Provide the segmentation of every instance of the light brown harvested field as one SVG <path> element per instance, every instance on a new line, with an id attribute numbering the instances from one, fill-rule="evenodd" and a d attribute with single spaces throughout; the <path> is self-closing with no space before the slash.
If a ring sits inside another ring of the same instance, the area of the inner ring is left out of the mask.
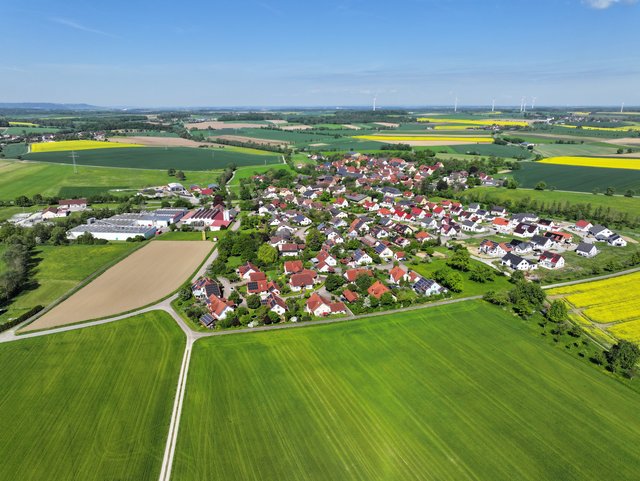
<path id="1" fill-rule="evenodd" d="M 300 124 L 298 125 L 289 125 L 279 126 L 280 130 L 290 131 L 303 130 L 307 130 L 312 128 L 311 126 L 307 125 Z"/>
<path id="2" fill-rule="evenodd" d="M 267 120 L 267 122 L 278 125 L 281 124 L 286 124 L 289 122 L 286 120 L 275 119 L 271 120 Z"/>
<path id="3" fill-rule="evenodd" d="M 347 124 L 343 124 L 342 126 L 347 129 L 357 130 L 361 130 L 361 127 L 355 125 Z"/>
<path id="4" fill-rule="evenodd" d="M 397 123 L 383 122 L 373 122 L 373 124 L 374 124 L 387 127 L 397 128 L 401 125 Z"/>
<path id="5" fill-rule="evenodd" d="M 152 241 L 146 246 L 138 250 L 108 270 L 38 319 L 20 331 L 23 332 L 50 328 L 114 315 L 142 307 L 161 299 L 177 289 L 197 268 L 213 248 L 213 244 L 205 241 Z"/>
<path id="6" fill-rule="evenodd" d="M 628 138 L 624 138 L 607 140 L 606 142 L 614 144 L 633 145 L 640 145 L 640 137 L 632 137 Z"/>
<path id="7" fill-rule="evenodd" d="M 312 143 L 314 144 L 309 144 L 309 146 L 313 147 L 317 147 L 329 145 L 325 143 Z"/>
<path id="8" fill-rule="evenodd" d="M 247 123 L 237 122 L 231 123 L 220 121 L 206 121 L 208 122 L 191 123 L 185 124 L 185 128 L 190 129 L 211 130 L 215 130 L 229 128 L 234 128 L 238 129 L 243 128 L 263 128 L 267 125 L 259 123 L 255 123 L 245 122 Z"/>
<path id="9" fill-rule="evenodd" d="M 112 137 L 108 139 L 110 142 L 123 143 L 131 143 L 154 147 L 192 147 L 196 148 L 202 145 L 210 147 L 211 143 L 199 142 L 193 140 L 176 137 L 161 137 L 139 136 L 119 137 Z"/>
<path id="10" fill-rule="evenodd" d="M 240 142 L 245 142 L 264 145 L 278 146 L 282 145 L 286 145 L 291 142 L 281 140 L 265 139 L 244 136 L 228 135 L 223 135 L 215 137 L 217 139 Z"/>

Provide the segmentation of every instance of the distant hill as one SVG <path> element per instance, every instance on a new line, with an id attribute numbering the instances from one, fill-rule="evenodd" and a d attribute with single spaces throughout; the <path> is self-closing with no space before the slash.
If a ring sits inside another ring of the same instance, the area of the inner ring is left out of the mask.
<path id="1" fill-rule="evenodd" d="M 49 111 L 54 110 L 58 111 L 63 110 L 73 111 L 90 110 L 101 110 L 104 108 L 87 104 L 71 104 L 49 103 L 26 102 L 24 103 L 6 103 L 0 102 L 0 109 L 23 110 L 30 110 Z"/>

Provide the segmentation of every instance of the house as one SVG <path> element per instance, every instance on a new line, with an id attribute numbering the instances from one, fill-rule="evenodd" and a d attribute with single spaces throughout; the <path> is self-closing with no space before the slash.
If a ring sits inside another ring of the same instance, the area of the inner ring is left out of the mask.
<path id="1" fill-rule="evenodd" d="M 393 252 L 389 247 L 384 244 L 380 242 L 378 242 L 373 248 L 377 255 L 378 254 L 381 258 L 385 259 L 389 259 L 392 258 L 394 253 Z"/>
<path id="2" fill-rule="evenodd" d="M 390 289 L 379 281 L 375 281 L 367 290 L 367 291 L 369 295 L 374 297 L 379 300 L 385 293 L 390 292 Z"/>
<path id="3" fill-rule="evenodd" d="M 208 308 L 210 312 L 212 317 L 216 320 L 220 320 L 226 318 L 226 316 L 233 312 L 233 308 L 234 304 L 230 301 L 223 298 L 220 298 L 214 295 L 211 295 L 208 300 Z"/>
<path id="4" fill-rule="evenodd" d="M 347 314 L 347 309 L 343 302 L 333 302 L 317 293 L 313 293 L 307 301 L 305 309 L 308 313 L 318 317 L 333 314 Z"/>
<path id="5" fill-rule="evenodd" d="M 515 270 L 526 271 L 535 269 L 537 266 L 526 259 L 512 253 L 507 253 L 501 260 L 501 264 Z"/>
<path id="6" fill-rule="evenodd" d="M 373 261 L 371 257 L 365 252 L 360 249 L 358 249 L 354 252 L 353 259 L 355 264 L 358 265 L 364 265 L 371 264 Z"/>
<path id="7" fill-rule="evenodd" d="M 492 222 L 492 228 L 497 231 L 496 232 L 504 234 L 507 234 L 511 230 L 510 223 L 507 219 L 500 217 L 495 217 Z"/>
<path id="8" fill-rule="evenodd" d="M 41 215 L 42 219 L 47 220 L 55 218 L 64 217 L 68 216 L 71 211 L 54 207 L 48 207 L 47 209 L 43 210 Z"/>
<path id="9" fill-rule="evenodd" d="M 272 281 L 269 281 L 265 279 L 260 280 L 250 281 L 247 285 L 247 293 L 251 295 L 255 294 L 259 295 L 262 299 L 266 298 L 270 294 L 280 294 L 280 290 L 277 284 Z"/>
<path id="10" fill-rule="evenodd" d="M 58 201 L 59 208 L 63 210 L 67 210 L 73 212 L 87 210 L 87 199 L 82 198 L 80 199 L 67 199 Z"/>
<path id="11" fill-rule="evenodd" d="M 397 251 L 393 256 L 395 260 L 400 261 L 406 260 L 406 253 L 403 251 Z"/>
<path id="12" fill-rule="evenodd" d="M 512 250 L 507 244 L 503 243 L 499 243 L 486 239 L 482 241 L 479 247 L 479 252 L 484 253 L 491 256 L 498 257 L 502 257 L 508 252 Z"/>
<path id="13" fill-rule="evenodd" d="M 540 255 L 539 260 L 539 266 L 549 269 L 559 269 L 563 268 L 565 264 L 565 259 L 559 254 L 553 253 L 546 251 Z"/>
<path id="14" fill-rule="evenodd" d="M 511 249 L 512 252 L 516 254 L 523 254 L 528 253 L 533 251 L 533 245 L 529 242 L 525 242 L 515 239 L 513 239 L 507 244 Z"/>
<path id="15" fill-rule="evenodd" d="M 286 243 L 278 246 L 279 251 L 281 256 L 287 257 L 298 256 L 300 251 L 304 249 L 304 247 L 298 244 L 292 243 Z"/>
<path id="16" fill-rule="evenodd" d="M 259 268 L 250 262 L 248 262 L 244 265 L 240 266 L 235 270 L 238 276 L 245 280 L 249 280 L 252 273 L 260 272 Z"/>
<path id="17" fill-rule="evenodd" d="M 522 237 L 526 238 L 530 238 L 538 234 L 539 230 L 537 225 L 520 222 L 515 228 L 513 234 Z"/>
<path id="18" fill-rule="evenodd" d="M 460 225 L 461 225 L 462 231 L 471 232 L 483 232 L 485 229 L 478 223 L 474 221 L 470 220 L 466 220 L 462 221 Z"/>
<path id="19" fill-rule="evenodd" d="M 589 230 L 593 227 L 593 224 L 585 220 L 580 220 L 575 223 L 574 228 L 576 231 L 585 232 L 585 233 L 590 231 Z"/>
<path id="20" fill-rule="evenodd" d="M 317 262 L 319 264 L 325 263 L 326 264 L 331 267 L 336 267 L 337 265 L 337 260 L 330 254 L 325 250 L 321 250 L 315 257 L 315 261 L 312 258 L 312 261 Z"/>
<path id="21" fill-rule="evenodd" d="M 278 295 L 274 293 L 270 293 L 263 302 L 269 309 L 269 310 L 274 312 L 280 316 L 284 315 L 287 310 L 286 302 Z"/>
<path id="22" fill-rule="evenodd" d="M 588 258 L 595 257 L 599 252 L 595 245 L 583 242 L 577 246 L 575 251 L 577 255 L 583 256 Z"/>
<path id="23" fill-rule="evenodd" d="M 445 293 L 447 290 L 440 285 L 435 281 L 431 279 L 427 279 L 421 276 L 418 276 L 414 283 L 412 287 L 417 294 L 425 296 L 430 296 Z"/>
<path id="24" fill-rule="evenodd" d="M 289 285 L 292 291 L 297 292 L 304 290 L 309 290 L 313 289 L 317 279 L 317 273 L 313 271 L 304 269 L 302 272 L 292 275 L 289 280 Z"/>
<path id="25" fill-rule="evenodd" d="M 432 236 L 429 233 L 422 231 L 415 234 L 415 239 L 420 242 L 423 243 L 431 239 Z"/>
<path id="26" fill-rule="evenodd" d="M 333 202 L 333 206 L 336 208 L 344 208 L 348 207 L 348 202 L 345 198 L 341 197 L 339 197 Z"/>
<path id="27" fill-rule="evenodd" d="M 293 261 L 285 261 L 284 264 L 284 273 L 288 275 L 293 274 L 300 273 L 303 269 L 303 262 L 300 260 L 297 260 Z"/>
<path id="28" fill-rule="evenodd" d="M 220 284 L 208 278 L 202 277 L 197 280 L 193 283 L 191 287 L 192 293 L 196 298 L 201 300 L 209 298 L 212 294 L 222 299 L 223 295 L 222 290 Z"/>
<path id="29" fill-rule="evenodd" d="M 538 235 L 534 235 L 531 239 L 531 244 L 533 245 L 533 249 L 540 251 L 547 250 L 553 247 L 555 244 L 551 238 Z"/>
<path id="30" fill-rule="evenodd" d="M 389 282 L 394 284 L 398 284 L 404 280 L 408 280 L 408 272 L 400 266 L 394 266 L 389 272 Z"/>
<path id="31" fill-rule="evenodd" d="M 356 279 L 362 275 L 365 275 L 369 277 L 373 277 L 373 273 L 370 269 L 362 268 L 353 268 L 355 269 L 350 269 L 345 272 L 344 275 L 348 282 L 352 283 L 356 281 Z"/>
<path id="32" fill-rule="evenodd" d="M 356 293 L 348 289 L 345 289 L 342 293 L 342 298 L 347 302 L 351 303 L 356 301 L 359 299 L 359 295 Z"/>
<path id="33" fill-rule="evenodd" d="M 566 244 L 571 244 L 573 237 L 571 234 L 557 231 L 549 231 L 544 233 L 544 237 L 548 237 L 555 243 L 559 245 Z"/>
<path id="34" fill-rule="evenodd" d="M 596 240 L 601 241 L 605 241 L 609 238 L 614 235 L 614 232 L 605 227 L 601 225 L 594 225 L 589 230 L 589 234 L 595 237 Z"/>
<path id="35" fill-rule="evenodd" d="M 507 209 L 501 206 L 492 206 L 490 210 L 491 215 L 496 216 L 503 216 L 507 214 Z"/>
<path id="36" fill-rule="evenodd" d="M 617 234 L 614 234 L 607 239 L 608 244 L 612 246 L 619 247 L 624 247 L 627 245 L 627 241 L 624 238 Z"/>

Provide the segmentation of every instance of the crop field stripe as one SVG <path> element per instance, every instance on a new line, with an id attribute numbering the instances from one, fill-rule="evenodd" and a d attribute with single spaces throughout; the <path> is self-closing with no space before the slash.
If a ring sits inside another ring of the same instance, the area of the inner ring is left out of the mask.
<path id="1" fill-rule="evenodd" d="M 534 339 L 519 320 L 481 302 L 467 302 L 450 306 L 329 326 L 200 340 L 195 345 L 174 469 L 174 480 L 253 480 L 276 479 L 318 480 L 333 479 L 401 480 L 597 480 L 607 472 L 615 472 L 619 479 L 634 479 L 640 460 L 631 440 L 640 436 L 640 415 L 630 406 L 637 405 L 640 395 L 595 370 Z"/>
<path id="2" fill-rule="evenodd" d="M 4 435 L 0 440 L 0 479 L 100 481 L 110 479 L 137 481 L 156 480 L 160 470 L 160 465 L 185 336 L 166 313 L 155 311 L 116 323 L 4 344 L 0 344 L 0 361 L 7 369 L 3 376 L 0 398 L 0 423 Z"/>
<path id="3" fill-rule="evenodd" d="M 546 164 L 553 164 L 579 166 L 602 168 L 629 169 L 632 170 L 640 170 L 640 158 L 620 158 L 594 157 L 562 156 L 549 158 L 539 161 L 540 162 Z"/>

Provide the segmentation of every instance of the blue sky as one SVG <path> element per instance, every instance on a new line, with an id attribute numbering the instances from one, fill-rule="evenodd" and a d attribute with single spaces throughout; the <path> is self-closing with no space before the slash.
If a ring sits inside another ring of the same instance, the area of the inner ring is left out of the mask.
<path id="1" fill-rule="evenodd" d="M 456 96 L 462 105 L 485 105 L 495 98 L 497 105 L 519 105 L 521 97 L 536 98 L 536 105 L 640 104 L 640 3 L 636 0 L 413 0 L 381 1 L 349 0 L 314 2 L 279 0 L 188 1 L 138 0 L 108 2 L 23 0 L 0 2 L 3 53 L 0 65 L 0 102 L 46 101 L 121 106 L 311 106 L 368 105 L 377 94 L 379 105 L 449 105 Z"/>

